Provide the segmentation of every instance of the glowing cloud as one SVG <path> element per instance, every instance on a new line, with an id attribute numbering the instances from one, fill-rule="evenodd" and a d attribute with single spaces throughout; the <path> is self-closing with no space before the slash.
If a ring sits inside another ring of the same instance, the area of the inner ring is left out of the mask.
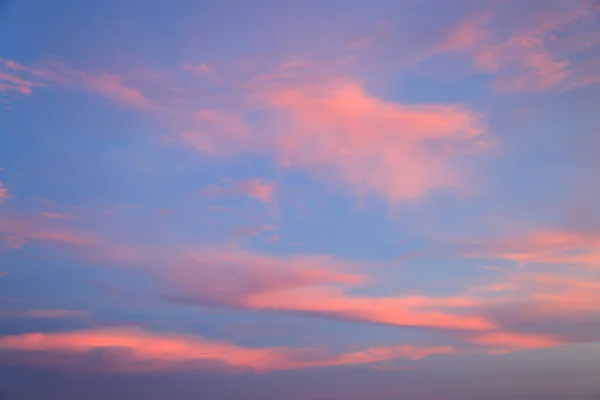
<path id="1" fill-rule="evenodd" d="M 466 108 L 458 105 L 406 105 L 384 101 L 367 94 L 356 81 L 341 79 L 311 84 L 272 85 L 266 92 L 266 100 L 277 116 L 277 130 L 283 133 L 273 138 L 279 164 L 284 167 L 304 168 L 320 178 L 327 177 L 349 186 L 360 194 L 371 191 L 383 195 L 392 201 L 420 197 L 437 188 L 456 188 L 462 185 L 460 168 L 455 164 L 458 158 L 478 149 L 478 136 L 484 132 L 480 116 Z"/>
<path id="2" fill-rule="evenodd" d="M 495 328 L 492 323 L 481 317 L 464 313 L 456 313 L 455 309 L 473 309 L 479 305 L 478 300 L 470 297 L 426 297 L 420 296 L 374 297 L 348 296 L 342 288 L 355 286 L 365 282 L 366 277 L 341 271 L 360 269 L 363 265 L 323 255 L 304 255 L 281 257 L 256 254 L 234 249 L 213 250 L 205 249 L 201 252 L 190 254 L 170 263 L 171 267 L 164 275 L 176 284 L 181 292 L 175 297 L 185 301 L 203 304 L 224 305 L 248 309 L 285 311 L 319 315 L 330 318 L 380 324 L 444 329 L 483 330 Z"/>
<path id="3" fill-rule="evenodd" d="M 481 249 L 467 252 L 467 256 L 503 259 L 513 261 L 522 266 L 529 263 L 550 264 L 563 264 L 585 266 L 592 268 L 600 268 L 600 237 L 591 234 L 555 231 L 537 231 L 522 237 L 505 239 L 497 243 L 483 244 Z"/>
<path id="4" fill-rule="evenodd" d="M 118 328 L 56 333 L 30 333 L 0 337 L 0 351 L 4 351 L 3 363 L 38 365 L 108 372 L 144 372 L 173 371 L 185 369 L 207 369 L 211 370 L 268 372 L 278 370 L 333 366 L 366 364 L 399 358 L 417 360 L 435 354 L 449 354 L 455 351 L 450 347 L 423 348 L 408 346 L 403 346 L 384 348 L 373 348 L 349 353 L 333 354 L 313 349 L 259 348 L 248 348 L 187 335 L 170 335 L 145 332 L 138 329 L 122 329 Z M 84 362 L 92 354 L 99 356 L 96 363 Z"/>
<path id="5" fill-rule="evenodd" d="M 460 52 L 469 56 L 476 70 L 496 74 L 491 86 L 500 93 L 531 92 L 547 91 L 552 89 L 565 90 L 597 83 L 598 79 L 596 72 L 582 67 L 582 62 L 576 59 L 577 54 L 600 44 L 600 36 L 585 31 L 584 20 L 594 14 L 592 2 L 576 2 L 559 13 L 546 13 L 516 29 L 508 38 L 502 37 L 497 31 L 485 26 L 490 22 L 497 22 L 499 17 L 497 9 L 494 13 L 489 10 L 484 13 L 470 17 L 459 23 L 445 39 L 415 59 L 419 61 L 432 56 L 453 52 Z"/>

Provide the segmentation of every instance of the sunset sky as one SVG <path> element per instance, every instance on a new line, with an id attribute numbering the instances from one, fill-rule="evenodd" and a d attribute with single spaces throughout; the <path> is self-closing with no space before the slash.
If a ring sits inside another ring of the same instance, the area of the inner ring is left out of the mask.
<path id="1" fill-rule="evenodd" d="M 303 400 L 593 399 L 600 395 L 600 4 L 593 0 L 269 0 L 15 0 L 0 4 L 0 400 L 70 399 Z"/>

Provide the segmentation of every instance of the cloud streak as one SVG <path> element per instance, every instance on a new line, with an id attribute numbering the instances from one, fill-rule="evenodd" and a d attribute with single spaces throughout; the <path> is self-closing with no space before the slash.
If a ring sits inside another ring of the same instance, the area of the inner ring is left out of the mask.
<path id="1" fill-rule="evenodd" d="M 113 328 L 82 331 L 50 333 L 29 333 L 0 337 L 0 350 L 4 355 L 2 363 L 65 368 L 81 371 L 122 373 L 165 372 L 195 369 L 234 372 L 247 372 L 265 373 L 271 371 L 335 366 L 368 364 L 400 358 L 417 360 L 436 354 L 450 354 L 455 351 L 450 347 L 423 348 L 408 346 L 381 348 L 369 348 L 362 351 L 334 354 L 315 349 L 249 348 L 188 335 L 158 334 L 130 328 Z"/>

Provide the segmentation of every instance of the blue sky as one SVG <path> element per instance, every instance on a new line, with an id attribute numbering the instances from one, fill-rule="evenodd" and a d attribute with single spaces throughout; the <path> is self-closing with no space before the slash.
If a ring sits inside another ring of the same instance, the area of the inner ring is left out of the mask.
<path id="1" fill-rule="evenodd" d="M 597 389 L 600 291 L 599 125 L 600 39 L 598 5 L 591 1 L 547 1 L 542 9 L 536 1 L 371 1 L 290 2 L 270 1 L 105 1 L 5 1 L 0 23 L 0 81 L 0 378 L 0 398 L 37 399 L 34 385 L 52 398 L 64 398 L 67 390 L 103 398 L 198 398 L 204 390 L 221 399 L 277 399 L 294 392 L 294 399 L 383 399 L 524 398 L 529 395 L 592 396 Z"/>

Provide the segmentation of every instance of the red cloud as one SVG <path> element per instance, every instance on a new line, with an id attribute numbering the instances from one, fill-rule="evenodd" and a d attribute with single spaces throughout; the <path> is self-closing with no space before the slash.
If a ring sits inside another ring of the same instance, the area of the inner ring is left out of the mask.
<path id="1" fill-rule="evenodd" d="M 147 372 L 170 371 L 193 368 L 223 370 L 266 372 L 278 370 L 347 365 L 366 364 L 400 358 L 416 360 L 435 354 L 446 354 L 453 353 L 454 349 L 447 347 L 423 348 L 408 346 L 403 346 L 384 348 L 372 348 L 362 351 L 334 354 L 312 349 L 260 348 L 246 348 L 227 343 L 207 340 L 195 336 L 156 334 L 129 328 L 119 328 L 56 333 L 31 333 L 0 337 L 0 348 L 5 354 L 4 363 L 29 364 L 70 368 L 99 370 L 105 372 Z M 103 359 L 96 365 L 83 364 L 86 358 L 95 353 Z"/>

